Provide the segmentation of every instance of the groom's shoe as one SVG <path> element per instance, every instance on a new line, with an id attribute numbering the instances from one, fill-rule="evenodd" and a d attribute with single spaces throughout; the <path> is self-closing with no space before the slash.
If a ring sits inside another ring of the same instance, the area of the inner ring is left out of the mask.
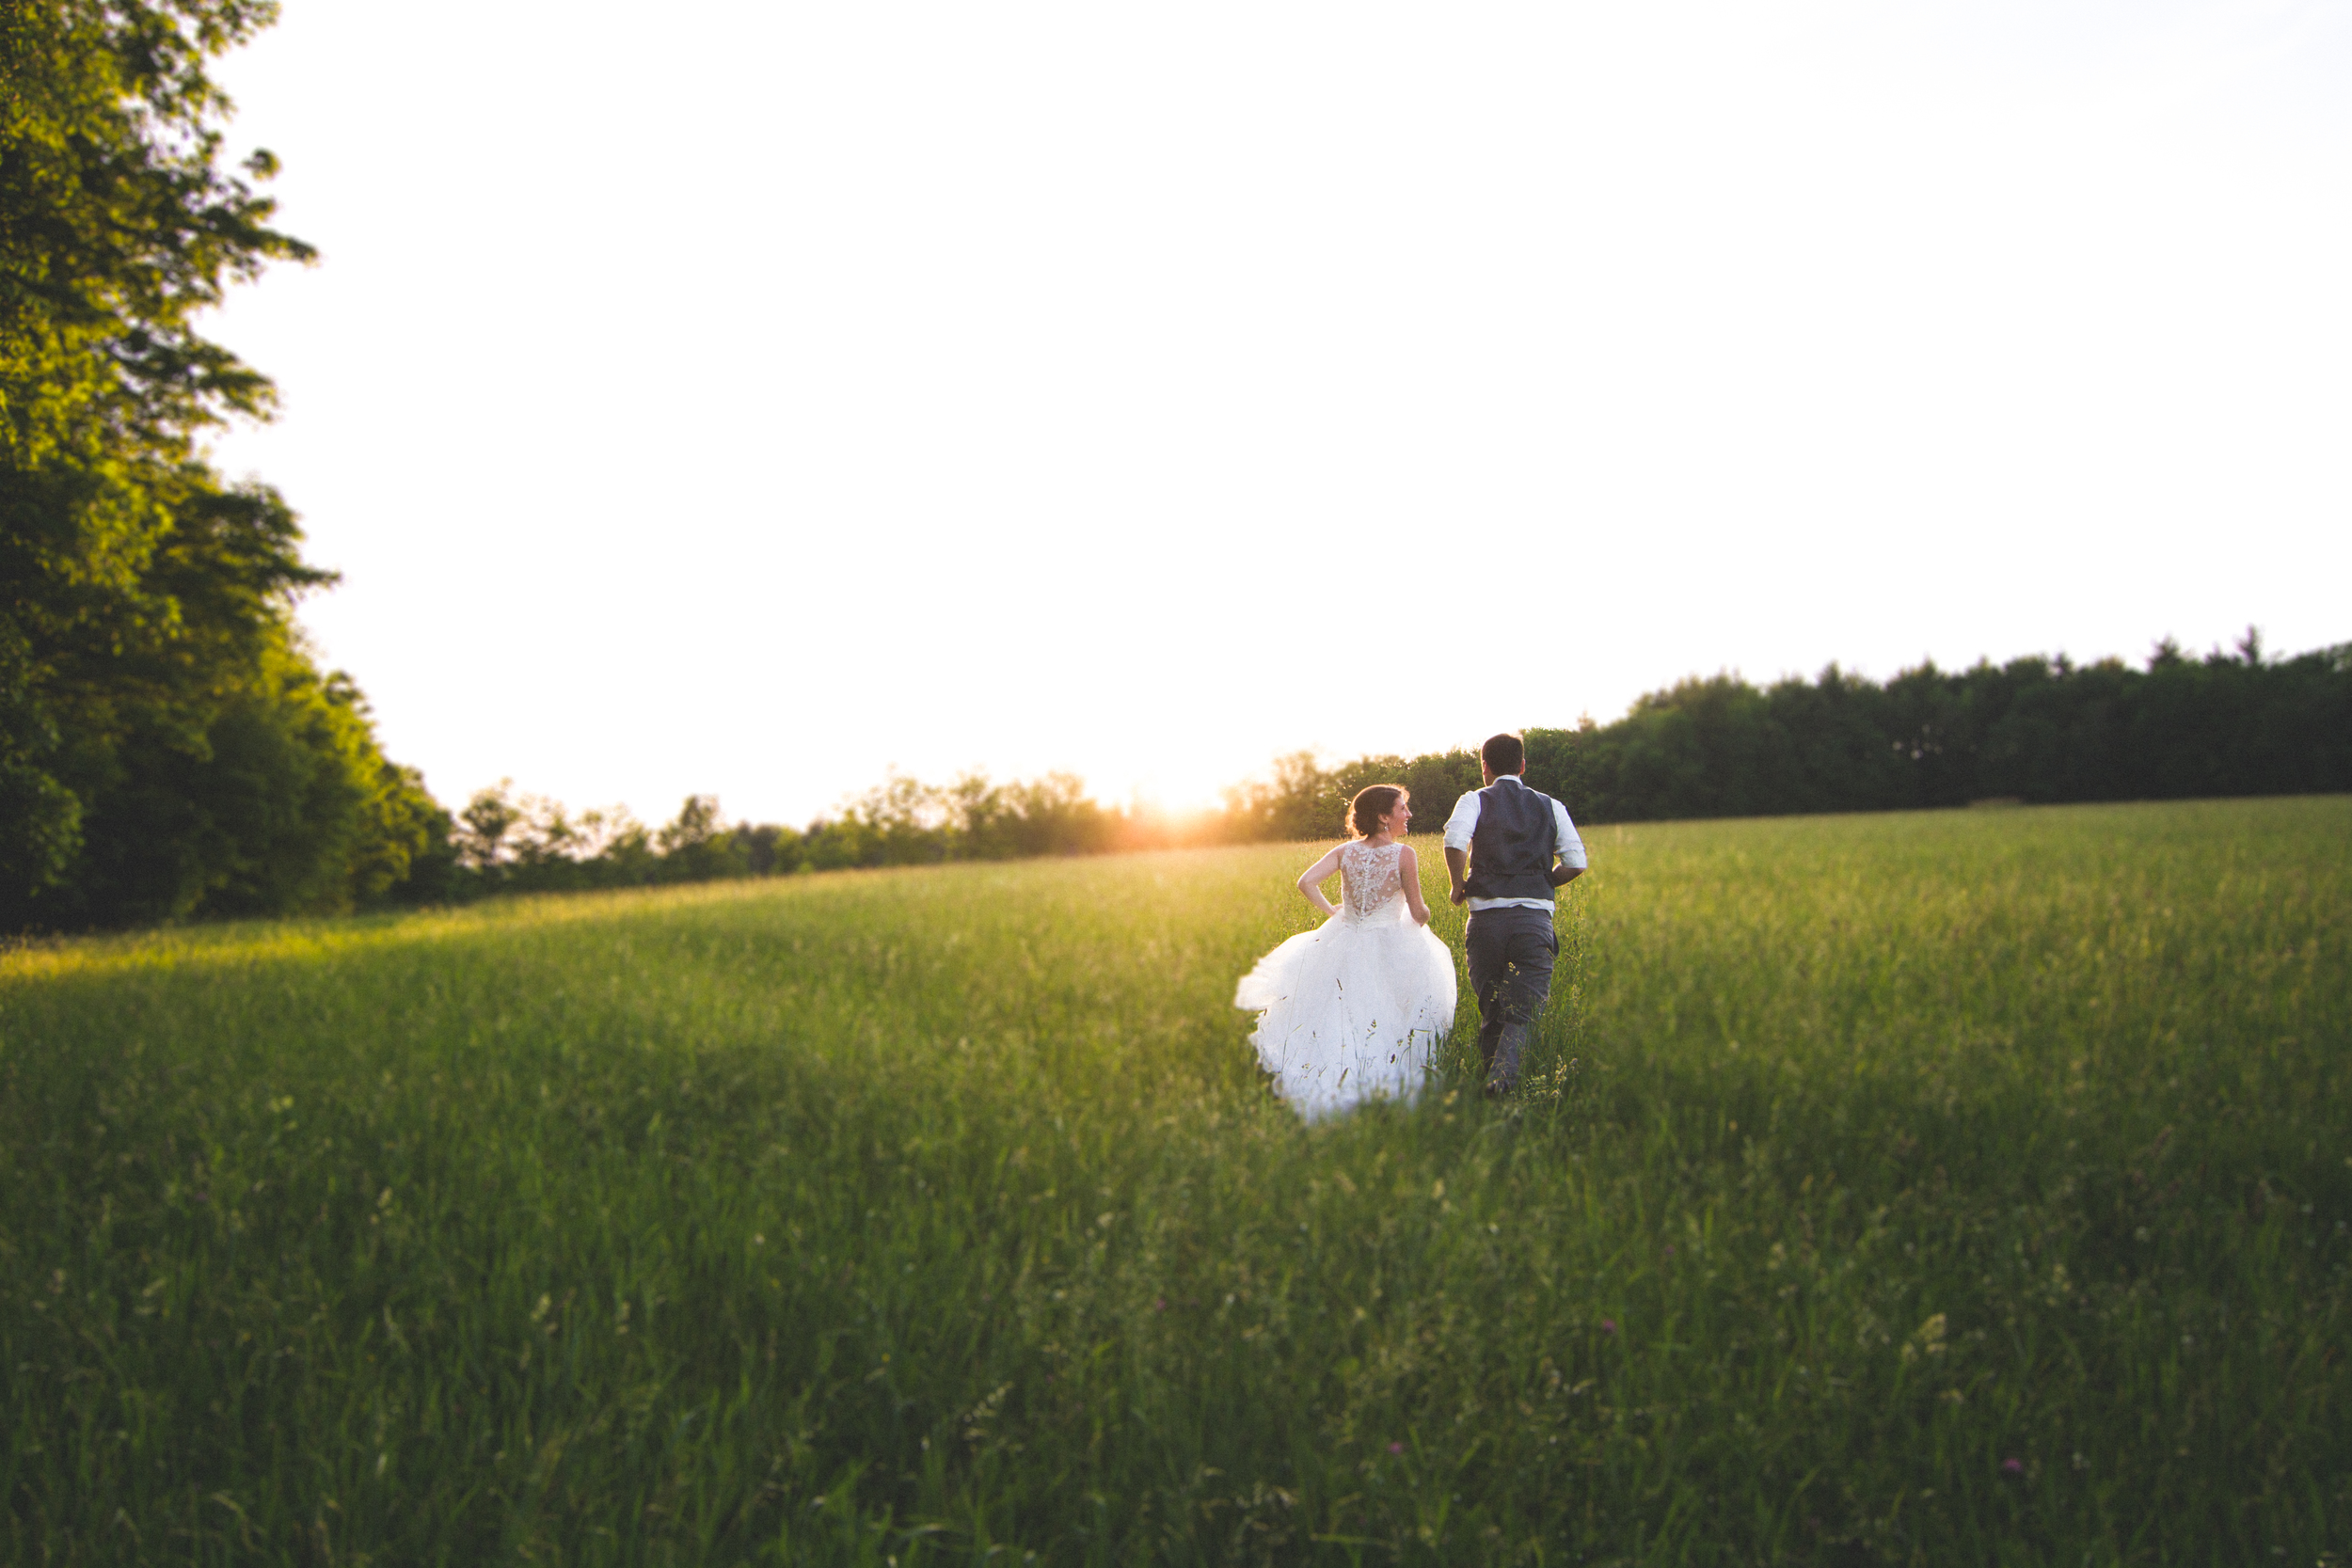
<path id="1" fill-rule="evenodd" d="M 1527 1024 L 1506 1024 L 1501 1032 L 1486 1085 L 1487 1094 L 1492 1098 L 1506 1095 L 1517 1087 L 1520 1077 L 1523 1050 L 1530 1031 Z"/>

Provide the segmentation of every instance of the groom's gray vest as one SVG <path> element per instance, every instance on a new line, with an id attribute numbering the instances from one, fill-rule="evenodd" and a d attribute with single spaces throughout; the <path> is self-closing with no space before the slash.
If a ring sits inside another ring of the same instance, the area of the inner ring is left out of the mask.
<path id="1" fill-rule="evenodd" d="M 1517 775 L 1503 777 L 1480 792 L 1480 816 L 1472 836 L 1467 887 L 1470 898 L 1536 898 L 1552 902 L 1556 895 L 1549 876 L 1558 848 L 1558 832 L 1551 799 L 1526 786 Z"/>

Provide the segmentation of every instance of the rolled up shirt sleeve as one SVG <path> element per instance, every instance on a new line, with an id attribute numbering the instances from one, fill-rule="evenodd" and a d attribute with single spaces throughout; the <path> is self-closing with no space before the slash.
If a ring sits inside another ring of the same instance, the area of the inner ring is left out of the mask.
<path id="1" fill-rule="evenodd" d="M 1482 813 L 1480 794 L 1475 791 L 1467 791 L 1459 797 L 1444 829 L 1443 845 L 1448 849 L 1467 851 L 1470 847 Z"/>
<path id="2" fill-rule="evenodd" d="M 1552 803 L 1558 840 L 1557 853 L 1562 863 L 1573 869 L 1581 870 L 1588 868 L 1586 851 L 1564 804 L 1555 800 Z M 1447 843 L 1453 844 L 1451 825 L 1449 825 Z"/>

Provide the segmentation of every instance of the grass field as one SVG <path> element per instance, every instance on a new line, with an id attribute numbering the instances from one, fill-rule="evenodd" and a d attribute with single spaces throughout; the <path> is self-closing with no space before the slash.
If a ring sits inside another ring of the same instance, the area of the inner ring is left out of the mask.
<path id="1" fill-rule="evenodd" d="M 227 927 L 27 949 L 0 960 L 0 1550 L 8 1563 L 1464 1562 L 2296 1563 L 2351 1561 L 2352 798 L 1602 828 L 1563 912 L 1562 965 L 1532 1092 L 1507 1116 L 1458 1086 L 1306 1130 L 1260 1087 L 1230 995 L 1237 974 L 1310 914 L 1290 888 L 1300 847 L 829 876 L 336 923 Z"/>

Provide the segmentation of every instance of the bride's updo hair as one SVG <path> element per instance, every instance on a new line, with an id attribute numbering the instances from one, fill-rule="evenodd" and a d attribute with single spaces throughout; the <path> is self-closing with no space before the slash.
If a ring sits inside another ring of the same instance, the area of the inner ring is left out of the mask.
<path id="1" fill-rule="evenodd" d="M 1365 787 L 1355 796 L 1349 809 L 1348 824 L 1355 838 L 1365 838 L 1379 831 L 1381 818 L 1392 812 L 1398 802 L 1407 797 L 1407 791 L 1396 785 L 1377 784 Z"/>

